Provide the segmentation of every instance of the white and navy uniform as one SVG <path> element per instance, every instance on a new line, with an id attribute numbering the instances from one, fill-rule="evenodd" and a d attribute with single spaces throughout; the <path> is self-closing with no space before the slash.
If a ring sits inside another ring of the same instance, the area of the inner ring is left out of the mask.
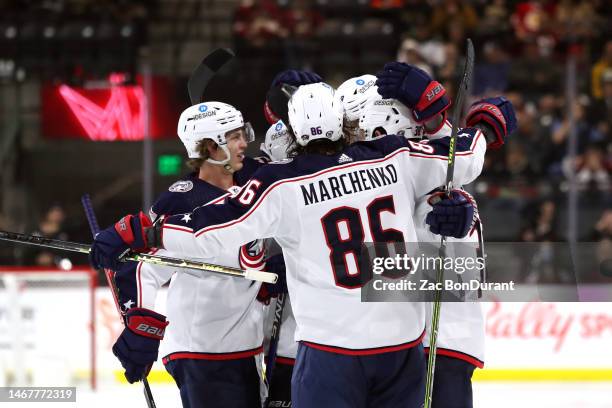
<path id="1" fill-rule="evenodd" d="M 292 382 L 293 403 L 300 401 L 301 406 L 355 406 L 355 399 L 384 407 L 400 400 L 423 402 L 424 358 L 417 354 L 410 357 L 411 364 L 384 366 L 388 373 L 355 371 L 352 367 L 355 360 L 346 359 L 345 377 L 338 378 L 338 372 L 325 369 L 324 356 L 337 355 L 365 357 L 420 347 L 424 330 L 425 306 L 420 303 L 362 303 L 360 289 L 371 277 L 358 269 L 358 255 L 363 242 L 414 242 L 417 238 L 413 218 L 415 200 L 445 182 L 449 138 L 417 143 L 391 135 L 377 140 L 353 144 L 336 155 L 303 154 L 292 159 L 260 168 L 245 185 L 239 194 L 222 205 L 196 208 L 189 218 L 169 217 L 163 227 L 163 246 L 175 256 L 189 254 L 204 258 L 210 257 L 227 246 L 238 246 L 257 238 L 275 238 L 283 250 L 287 272 L 287 283 L 297 324 L 296 341 L 301 341 Z M 455 179 L 462 184 L 472 182 L 481 171 L 486 149 L 485 138 L 479 130 L 470 128 L 460 132 L 456 148 Z M 354 375 L 360 375 L 363 381 L 380 382 L 381 388 L 362 387 L 353 383 L 353 391 L 342 391 L 343 384 L 349 387 Z M 389 395 L 386 390 L 401 382 L 402 386 Z M 399 380 L 382 384 L 390 376 Z M 409 380 L 403 375 L 409 371 L 412 376 Z M 308 366 L 315 358 L 319 363 Z M 383 363 L 374 364 L 382 370 Z"/>
<path id="2" fill-rule="evenodd" d="M 167 369 L 174 377 L 180 389 L 184 406 L 222 406 L 226 405 L 248 407 L 260 400 L 261 383 L 259 378 L 263 337 L 263 305 L 255 299 L 261 285 L 257 282 L 220 275 L 144 263 L 137 263 L 129 278 L 127 270 L 117 274 L 116 279 L 124 306 L 132 306 L 154 309 L 156 296 L 160 287 L 170 280 L 166 312 L 169 323 L 163 340 L 160 345 L 160 356 Z M 197 172 L 176 182 L 156 200 L 149 214 L 154 221 L 159 215 L 188 213 L 199 205 L 218 205 L 240 189 L 236 186 L 226 191 L 198 178 Z M 225 246 L 212 256 L 200 257 L 195 254 L 185 254 L 187 258 L 233 267 L 248 268 L 264 270 L 264 258 L 262 241 L 254 241 L 241 246 Z M 241 184 L 260 165 L 247 158 L 243 169 L 234 175 L 235 184 Z M 209 400 L 214 396 L 216 405 L 201 405 L 199 401 Z M 160 255 L 168 255 L 164 249 L 154 251 Z M 222 369 L 225 377 L 218 378 L 217 372 Z M 244 383 L 245 390 L 241 390 L 235 383 Z M 233 374 L 230 365 L 235 366 Z"/>
<path id="3" fill-rule="evenodd" d="M 441 310 L 439 330 L 437 340 L 437 354 L 460 359 L 480 368 L 484 367 L 484 344 L 485 334 L 484 317 L 480 302 L 454 302 L 444 308 L 444 302 Z M 422 242 L 436 243 L 440 241 L 440 236 L 430 232 L 429 227 L 424 223 L 425 215 L 433 209 L 427 202 L 428 195 L 418 198 L 414 217 L 416 222 L 418 240 Z M 459 239 L 451 237 L 446 238 L 448 243 L 459 242 L 472 243 L 475 249 L 479 243 L 479 235 L 483 235 L 480 220 L 475 224 L 466 237 Z M 453 126 L 446 120 L 444 126 L 436 132 L 427 136 L 428 140 L 435 140 L 450 135 Z M 428 328 L 424 340 L 426 351 L 429 345 L 429 327 Z M 428 326 L 431 318 L 431 308 L 428 306 L 426 322 Z M 459 185 L 455 178 L 454 185 Z"/>
<path id="4" fill-rule="evenodd" d="M 479 302 L 456 302 L 448 303 L 442 302 L 439 330 L 437 337 L 437 354 L 451 357 L 463 360 L 479 368 L 484 368 L 484 340 L 485 336 L 483 311 Z M 470 257 L 476 257 L 476 249 L 479 243 L 478 234 L 478 229 L 475 225 L 470 231 L 466 237 L 460 239 L 447 237 L 447 243 L 463 242 L 473 244 L 474 252 Z M 417 230 L 419 242 L 438 243 L 441 237 L 430 232 L 427 225 L 422 225 Z M 425 199 L 418 203 L 415 220 L 431 211 L 431 207 Z M 424 340 L 426 349 L 429 345 L 429 328 L 428 326 Z M 431 308 L 428 307 L 426 324 L 429 326 L 431 315 Z"/>
<path id="5" fill-rule="evenodd" d="M 436 348 L 436 361 L 432 404 L 432 408 L 452 408 L 457 407 L 468 408 L 473 406 L 471 379 L 475 367 L 481 368 L 484 366 L 484 351 L 485 333 L 484 316 L 480 302 L 460 302 L 446 303 L 442 302 Z M 424 222 L 426 215 L 433 209 L 427 202 L 428 196 L 424 196 L 418 199 L 414 217 L 417 228 L 418 241 L 436 244 L 440 242 L 440 236 L 432 233 Z M 476 249 L 480 242 L 482 230 L 479 218 L 466 237 L 459 239 L 447 236 L 447 243 L 451 249 L 453 243 L 470 243 L 471 245 L 462 246 L 461 251 L 470 251 L 463 256 L 472 257 L 477 257 Z M 426 332 L 423 342 L 426 352 L 429 353 L 429 342 L 432 305 L 426 305 Z M 452 128 L 450 123 L 446 121 L 443 127 L 436 132 L 427 136 L 430 141 L 450 134 Z"/>

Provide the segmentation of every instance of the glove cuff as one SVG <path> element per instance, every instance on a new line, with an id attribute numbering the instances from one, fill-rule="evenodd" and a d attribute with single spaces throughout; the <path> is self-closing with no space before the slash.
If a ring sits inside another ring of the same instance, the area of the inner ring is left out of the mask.
<path id="1" fill-rule="evenodd" d="M 446 95 L 445 90 L 443 95 L 439 97 L 431 103 L 423 110 L 415 108 L 413 111 L 413 115 L 417 123 L 420 124 L 426 122 L 435 116 L 443 113 L 450 108 L 451 104 L 452 104 L 450 100 Z"/>
<path id="2" fill-rule="evenodd" d="M 499 108 L 495 105 L 485 102 L 473 106 L 467 116 L 466 121 L 467 126 L 472 127 L 477 124 L 483 122 L 491 128 L 494 132 L 494 138 L 487 134 L 488 148 L 491 149 L 496 149 L 500 147 L 504 144 L 504 139 L 507 133 L 506 121 L 503 114 Z"/>
<path id="3" fill-rule="evenodd" d="M 169 323 L 166 320 L 165 316 L 148 309 L 142 308 L 131 308 L 126 315 L 126 327 L 135 334 L 161 341 L 164 336 L 166 327 Z"/>

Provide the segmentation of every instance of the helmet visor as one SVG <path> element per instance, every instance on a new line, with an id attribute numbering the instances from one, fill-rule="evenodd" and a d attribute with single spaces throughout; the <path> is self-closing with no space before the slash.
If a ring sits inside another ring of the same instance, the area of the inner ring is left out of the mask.
<path id="1" fill-rule="evenodd" d="M 225 133 L 225 138 L 227 142 L 234 139 L 241 138 L 247 143 L 254 141 L 255 137 L 253 129 L 250 122 L 246 122 L 242 127 L 229 131 Z"/>

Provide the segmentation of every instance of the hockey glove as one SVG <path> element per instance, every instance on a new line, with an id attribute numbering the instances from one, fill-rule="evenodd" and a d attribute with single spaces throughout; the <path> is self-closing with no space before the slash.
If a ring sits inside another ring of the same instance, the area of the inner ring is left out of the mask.
<path id="1" fill-rule="evenodd" d="M 500 147 L 504 144 L 506 139 L 516 128 L 517 124 L 515 112 L 512 103 L 504 97 L 496 97 L 483 99 L 472 104 L 466 118 L 466 123 L 468 127 L 478 127 L 482 129 L 490 149 L 496 149 Z"/>
<path id="2" fill-rule="evenodd" d="M 435 81 L 424 71 L 414 66 L 398 62 L 392 62 L 386 64 L 383 69 L 377 73 L 377 79 L 376 83 L 380 95 L 384 98 L 392 98 L 397 99 L 409 108 L 413 110 L 414 117 L 418 123 L 423 123 L 446 111 L 450 106 L 451 102 L 446 94 L 446 90 L 439 82 Z"/>
<path id="3" fill-rule="evenodd" d="M 268 272 L 274 273 L 278 275 L 278 279 L 276 283 L 272 284 L 267 283 L 263 283 L 257 295 L 257 300 L 268 305 L 271 298 L 275 298 L 280 294 L 288 292 L 286 281 L 286 272 L 284 260 L 282 253 L 270 257 L 266 261 L 265 270 Z"/>
<path id="4" fill-rule="evenodd" d="M 151 222 L 147 216 L 141 211 L 137 216 L 127 215 L 120 220 L 113 226 L 103 230 L 95 236 L 89 255 L 90 262 L 95 269 L 108 268 L 113 270 L 117 270 L 119 266 L 119 259 L 131 249 L 135 251 L 143 251 L 152 246 L 146 238 L 146 229 L 152 226 Z"/>
<path id="5" fill-rule="evenodd" d="M 278 120 L 282 120 L 287 123 L 288 109 L 287 105 L 289 97 L 284 94 L 281 88 L 283 84 L 288 84 L 296 87 L 303 85 L 320 82 L 324 80 L 317 74 L 312 72 L 297 70 L 285 70 L 276 75 L 272 82 L 266 97 L 266 101 L 264 105 L 264 114 L 267 120 L 270 125 L 275 124 Z"/>
<path id="6" fill-rule="evenodd" d="M 461 238 L 465 237 L 469 232 L 473 226 L 478 215 L 476 203 L 471 195 L 464 191 L 459 189 L 453 189 L 449 197 L 446 192 L 438 192 L 431 195 L 427 202 L 433 207 L 426 217 L 426 222 L 429 226 L 432 233 L 448 237 Z"/>
<path id="7" fill-rule="evenodd" d="M 140 308 L 131 308 L 126 315 L 126 324 L 124 329 L 112 348 L 113 353 L 120 361 L 125 371 L 125 377 L 129 383 L 133 383 L 142 379 L 147 375 L 153 363 L 157 360 L 159 345 L 164 336 L 165 329 L 168 324 L 166 317 L 148 309 Z"/>

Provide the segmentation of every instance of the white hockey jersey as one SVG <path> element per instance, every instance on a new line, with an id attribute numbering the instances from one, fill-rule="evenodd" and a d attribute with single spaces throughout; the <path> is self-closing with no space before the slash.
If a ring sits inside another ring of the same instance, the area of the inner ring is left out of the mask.
<path id="1" fill-rule="evenodd" d="M 442 301 L 437 342 L 437 354 L 444 355 L 461 359 L 481 368 L 484 366 L 484 353 L 485 331 L 484 316 L 480 302 L 458 302 L 446 303 Z M 420 242 L 436 243 L 440 241 L 440 236 L 432 233 L 423 221 L 426 214 L 430 212 L 432 208 L 427 202 L 427 196 L 418 199 L 415 215 L 415 220 L 417 224 L 417 235 Z M 459 239 L 448 237 L 446 243 L 461 242 L 473 243 L 475 248 L 479 241 L 477 228 L 473 228 L 465 238 Z M 432 304 L 427 304 L 426 309 L 426 334 L 423 342 L 425 347 L 429 348 L 429 340 Z"/>
<path id="2" fill-rule="evenodd" d="M 363 242 L 413 242 L 417 239 L 413 218 L 416 199 L 445 182 L 449 138 L 417 143 L 391 135 L 380 139 L 351 145 L 338 154 L 329 156 L 307 154 L 259 169 L 236 197 L 224 205 L 199 207 L 188 217 L 169 217 L 163 227 L 163 246 L 174 255 L 208 258 L 230 247 L 241 245 L 256 238 L 275 238 L 283 250 L 287 271 L 287 283 L 297 325 L 296 340 L 323 350 L 352 355 L 367 355 L 409 348 L 419 344 L 424 333 L 424 305 L 420 303 L 362 303 L 360 289 L 371 277 L 359 269 L 357 257 Z M 469 128 L 461 130 L 456 147 L 455 179 L 460 183 L 468 183 L 477 177 L 482 168 L 486 143 L 481 131 Z"/>
<path id="3" fill-rule="evenodd" d="M 484 366 L 485 327 L 483 311 L 480 302 L 453 302 L 452 304 L 442 303 L 437 341 L 437 354 L 444 355 L 461 359 L 481 368 Z M 424 221 L 426 215 L 432 208 L 427 202 L 428 195 L 418 199 L 414 218 L 416 223 L 418 240 L 422 242 L 440 242 L 440 236 L 430 232 L 429 228 Z M 434 140 L 450 135 L 453 126 L 446 120 L 441 128 L 434 133 L 426 135 L 429 140 Z M 479 241 L 478 233 L 482 233 L 482 229 L 478 231 L 474 229 L 463 239 L 447 238 L 447 243 L 458 242 L 465 242 L 477 245 Z M 431 314 L 432 310 L 431 305 L 426 305 L 426 332 L 423 342 L 427 351 L 429 345 Z"/>
<path id="4" fill-rule="evenodd" d="M 211 273 L 194 271 L 139 262 L 133 271 L 120 271 L 116 276 L 120 293 L 127 309 L 134 306 L 155 309 L 155 301 L 159 288 L 170 280 L 167 296 L 166 314 L 169 323 L 163 340 L 160 345 L 160 355 L 165 363 L 178 358 L 209 359 L 219 360 L 241 358 L 262 353 L 263 331 L 263 305 L 255 299 L 261 283 Z M 169 190 L 161 195 L 151 209 L 151 216 L 154 220 L 158 214 L 174 214 L 187 212 L 201 204 L 218 205 L 231 195 L 227 192 L 199 179 L 195 173 L 171 185 Z M 227 246 L 210 257 L 200 258 L 203 262 L 242 268 L 264 269 L 263 241 L 255 241 L 243 246 Z M 235 183 L 243 182 L 259 165 L 248 158 L 244 170 L 235 174 Z M 169 255 L 165 250 L 158 250 L 156 254 Z M 235 193 L 239 187 L 233 187 Z"/>

